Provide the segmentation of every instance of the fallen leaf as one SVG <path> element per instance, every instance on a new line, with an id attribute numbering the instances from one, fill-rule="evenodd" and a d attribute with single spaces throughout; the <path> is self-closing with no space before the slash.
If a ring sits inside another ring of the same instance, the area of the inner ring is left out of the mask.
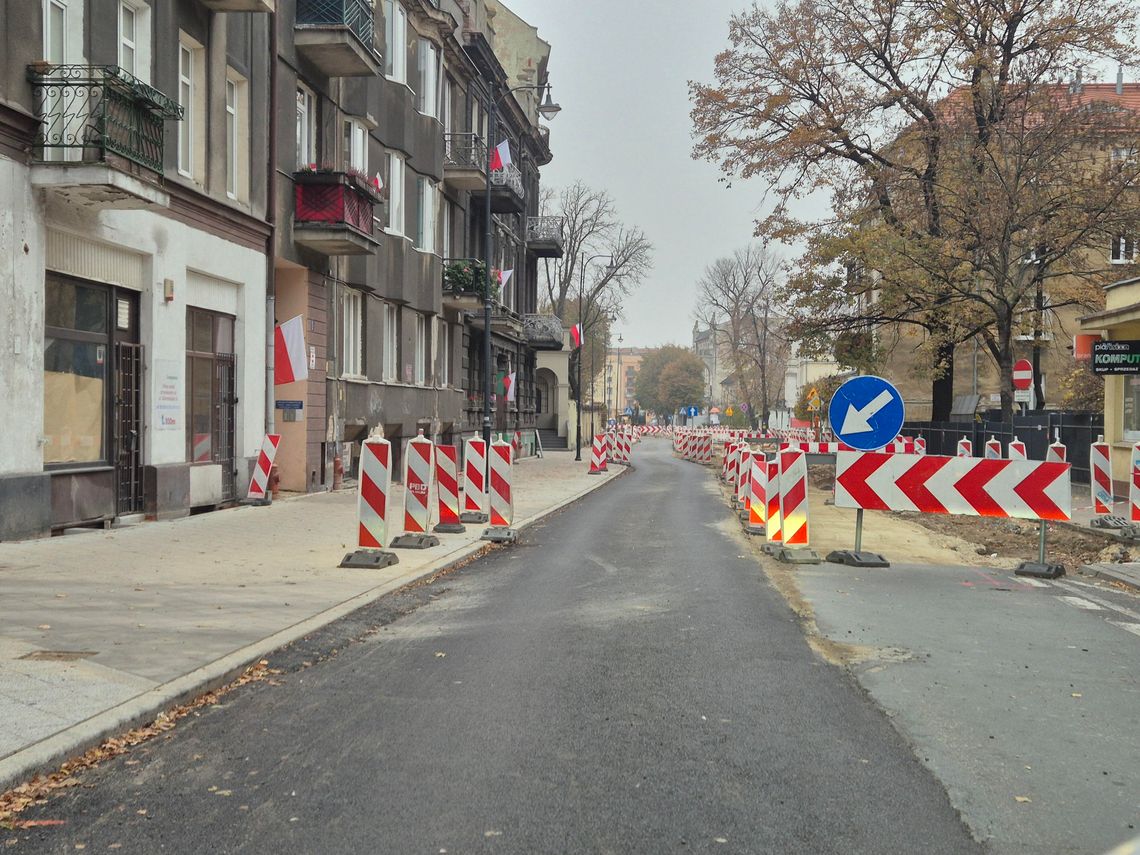
<path id="1" fill-rule="evenodd" d="M 83 850 L 86 848 L 86 844 L 81 843 L 77 843 L 74 848 L 77 850 Z"/>
<path id="2" fill-rule="evenodd" d="M 1031 803 L 1031 798 L 1024 796 L 1015 796 L 1015 801 L 1019 803 Z"/>
<path id="3" fill-rule="evenodd" d="M 51 625 L 49 624 L 42 624 L 37 626 L 37 628 L 41 630 L 47 630 L 51 629 Z"/>
<path id="4" fill-rule="evenodd" d="M 228 797 L 233 795 L 232 790 L 226 789 L 222 789 L 220 790 L 216 790 L 215 795 L 219 796 Z"/>
<path id="5" fill-rule="evenodd" d="M 25 829 L 39 827 L 48 827 L 61 826 L 65 824 L 65 820 L 59 819 L 47 819 L 45 820 L 14 820 L 11 825 L 15 829 Z"/>
<path id="6" fill-rule="evenodd" d="M 444 658 L 446 655 L 446 653 L 441 651 L 437 651 L 436 653 L 435 651 L 435 657 L 438 658 Z"/>
<path id="7" fill-rule="evenodd" d="M 121 848 L 123 844 L 119 843 L 113 843 L 108 846 L 109 849 L 114 849 L 116 850 Z"/>
<path id="8" fill-rule="evenodd" d="M 502 835 L 502 832 L 497 830 L 488 830 L 483 833 L 485 838 L 497 837 Z"/>
<path id="9" fill-rule="evenodd" d="M 1074 692 L 1072 695 L 1073 698 L 1081 698 L 1083 694 Z"/>
<path id="10" fill-rule="evenodd" d="M 137 811 L 136 809 L 136 814 L 142 816 L 146 816 L 147 814 L 147 810 L 145 809 L 138 809 Z"/>
<path id="11" fill-rule="evenodd" d="M 715 837 L 714 842 L 718 843 L 723 844 L 728 842 L 726 838 L 722 837 Z"/>

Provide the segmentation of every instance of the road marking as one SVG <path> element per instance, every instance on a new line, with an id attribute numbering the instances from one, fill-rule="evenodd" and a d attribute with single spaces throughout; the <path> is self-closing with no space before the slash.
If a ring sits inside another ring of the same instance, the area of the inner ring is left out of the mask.
<path id="1" fill-rule="evenodd" d="M 1014 577 L 1015 582 L 1039 588 L 1049 588 L 1052 586 L 1049 583 L 1041 580 L 1029 577 Z"/>
<path id="2" fill-rule="evenodd" d="M 1108 622 L 1135 635 L 1140 636 L 1140 624 L 1136 623 L 1129 623 L 1111 620 Z"/>
<path id="3" fill-rule="evenodd" d="M 1087 610 L 1103 610 L 1103 607 L 1084 598 L 1073 596 L 1061 596 L 1057 598 L 1075 607 Z"/>
<path id="4" fill-rule="evenodd" d="M 1135 620 L 1140 621 L 1140 613 L 1129 609 L 1081 590 L 1071 585 L 1070 583 L 1058 580 L 1056 584 L 1062 587 L 1078 593 L 1082 593 L 1088 599 L 1104 607 L 1125 615 Z"/>

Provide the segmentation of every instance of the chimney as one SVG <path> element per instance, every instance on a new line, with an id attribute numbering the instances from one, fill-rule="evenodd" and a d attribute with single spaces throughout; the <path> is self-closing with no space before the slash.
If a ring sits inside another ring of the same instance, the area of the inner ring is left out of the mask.
<path id="1" fill-rule="evenodd" d="M 1124 78 L 1122 65 L 1119 65 L 1116 80 L 1116 95 L 1123 95 Z"/>

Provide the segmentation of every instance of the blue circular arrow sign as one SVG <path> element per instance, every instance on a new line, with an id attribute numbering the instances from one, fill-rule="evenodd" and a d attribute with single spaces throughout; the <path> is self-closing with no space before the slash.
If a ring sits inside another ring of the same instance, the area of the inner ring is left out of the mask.
<path id="1" fill-rule="evenodd" d="M 858 450 L 869 451 L 880 449 L 895 439 L 902 427 L 905 418 L 903 401 L 897 389 L 885 379 L 871 375 L 853 377 L 840 386 L 831 399 L 828 414 L 831 427 L 838 440 Z"/>

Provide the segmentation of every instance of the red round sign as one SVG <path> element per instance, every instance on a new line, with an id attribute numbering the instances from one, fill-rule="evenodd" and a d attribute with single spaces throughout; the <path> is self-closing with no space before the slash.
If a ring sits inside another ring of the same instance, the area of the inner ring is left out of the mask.
<path id="1" fill-rule="evenodd" d="M 1012 378 L 1015 389 L 1022 390 L 1026 390 L 1031 387 L 1033 376 L 1031 363 L 1025 359 L 1020 359 L 1014 363 Z"/>

